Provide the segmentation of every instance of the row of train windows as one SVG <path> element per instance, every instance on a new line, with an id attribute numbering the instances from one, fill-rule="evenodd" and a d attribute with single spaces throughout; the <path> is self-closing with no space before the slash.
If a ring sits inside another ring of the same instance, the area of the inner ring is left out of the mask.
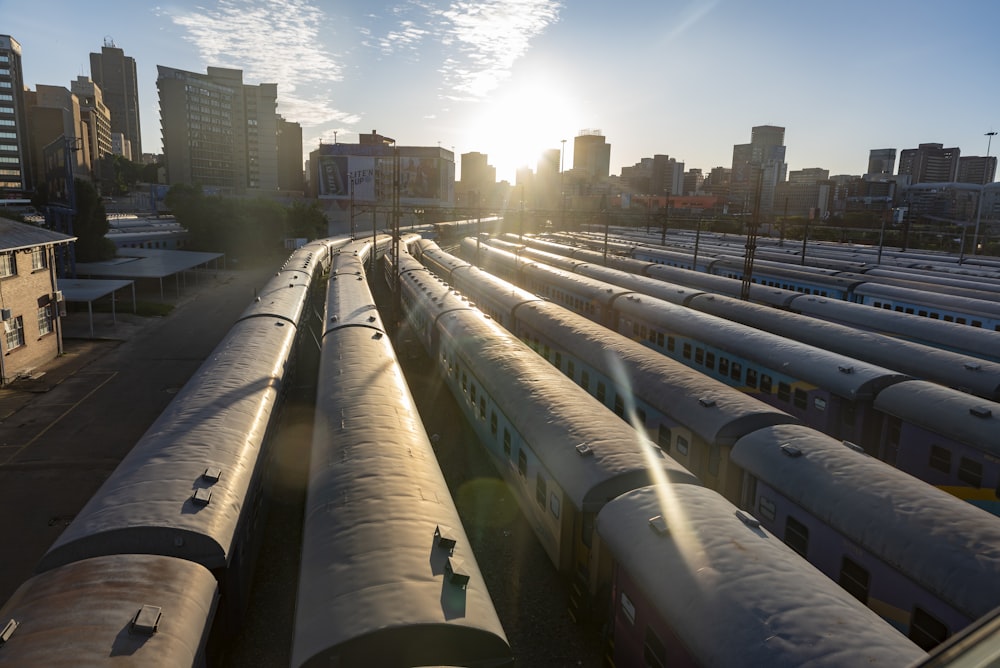
<path id="1" fill-rule="evenodd" d="M 978 488 L 982 486 L 983 468 L 982 463 L 965 457 L 960 457 L 956 475 L 959 480 L 973 487 Z M 952 452 L 946 448 L 932 444 L 930 451 L 928 464 L 930 468 L 951 475 L 952 463 Z M 998 495 L 1000 497 L 1000 488 L 997 489 Z"/>
<path id="2" fill-rule="evenodd" d="M 552 301 L 568 306 L 572 310 L 581 313 L 592 315 L 596 314 L 596 306 L 591 302 L 577 297 L 572 294 L 551 288 L 546 285 L 542 287 L 546 293 L 546 297 L 550 297 Z"/>
<path id="3" fill-rule="evenodd" d="M 909 638 L 919 646 L 928 651 L 945 640 L 949 634 L 946 625 L 918 606 L 914 607 L 910 625 Z M 870 574 L 862 565 L 843 555 L 838 580 L 840 586 L 865 605 L 869 604 L 870 582 Z M 789 515 L 786 519 L 783 541 L 793 550 L 808 560 L 809 528 Z M 758 511 L 761 516 L 774 521 L 776 508 L 774 502 L 762 495 L 758 502 Z"/>
<path id="4" fill-rule="evenodd" d="M 698 365 L 713 371 L 717 369 L 719 375 L 726 376 L 751 388 L 770 395 L 774 389 L 774 383 L 771 375 L 760 373 L 754 368 L 748 368 L 744 371 L 741 363 L 721 356 L 717 357 L 715 353 L 693 345 L 685 341 L 682 345 L 681 355 L 685 359 L 692 360 Z M 676 352 L 677 343 L 675 337 L 664 334 L 639 323 L 633 323 L 633 335 L 665 348 L 670 352 Z M 780 401 L 793 404 L 798 409 L 805 410 L 808 406 L 808 393 L 800 388 L 793 388 L 787 383 L 780 381 L 777 385 L 777 396 Z"/>
<path id="5" fill-rule="evenodd" d="M 937 320 L 943 320 L 947 322 L 952 322 L 963 325 L 970 325 L 973 327 L 981 328 L 984 324 L 979 320 L 973 320 L 969 321 L 963 317 L 956 317 L 949 314 L 942 315 L 936 312 L 920 309 L 916 310 L 912 307 L 905 307 L 886 302 L 873 301 L 872 305 L 877 308 L 881 308 L 884 310 L 891 310 L 908 314 L 915 314 L 921 317 L 927 317 Z M 1000 324 L 996 328 L 1000 331 Z"/>
<path id="6" fill-rule="evenodd" d="M 777 281 L 761 280 L 754 279 L 753 283 L 760 283 L 760 284 L 792 291 L 804 294 L 811 294 L 824 297 L 828 297 L 828 291 L 819 289 L 810 289 L 808 288 L 785 283 L 781 283 Z"/>

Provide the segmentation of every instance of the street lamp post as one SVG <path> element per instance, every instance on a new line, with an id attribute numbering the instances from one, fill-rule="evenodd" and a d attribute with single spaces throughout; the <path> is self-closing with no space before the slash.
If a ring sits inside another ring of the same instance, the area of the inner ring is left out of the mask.
<path id="1" fill-rule="evenodd" d="M 987 176 L 986 171 L 988 169 L 990 148 L 992 137 L 996 135 L 998 131 L 991 131 L 984 134 L 988 137 L 988 144 L 986 158 L 986 163 L 984 166 L 984 181 L 977 200 L 977 214 L 972 246 L 972 254 L 977 255 L 978 239 L 980 227 L 982 207 L 982 200 L 985 193 L 985 188 Z"/>

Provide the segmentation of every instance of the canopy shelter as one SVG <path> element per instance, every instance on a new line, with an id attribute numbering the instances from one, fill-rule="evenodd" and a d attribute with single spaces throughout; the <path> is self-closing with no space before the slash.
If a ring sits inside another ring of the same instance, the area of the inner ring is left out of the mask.
<path id="1" fill-rule="evenodd" d="M 62 279 L 58 279 L 58 288 L 62 291 L 64 300 L 68 302 L 87 303 L 91 337 L 94 336 L 94 326 L 92 305 L 94 301 L 110 294 L 111 298 L 113 323 L 117 324 L 116 315 L 116 302 L 115 291 L 131 285 L 132 291 L 133 314 L 137 309 L 134 281 L 128 280 Z"/>
<path id="2" fill-rule="evenodd" d="M 225 256 L 220 253 L 212 253 L 187 251 L 128 248 L 117 251 L 122 255 L 111 260 L 91 263 L 77 263 L 76 272 L 78 276 L 134 280 L 148 278 L 159 279 L 161 300 L 163 298 L 163 277 L 175 275 L 178 296 L 180 292 L 183 272 L 214 262 Z"/>

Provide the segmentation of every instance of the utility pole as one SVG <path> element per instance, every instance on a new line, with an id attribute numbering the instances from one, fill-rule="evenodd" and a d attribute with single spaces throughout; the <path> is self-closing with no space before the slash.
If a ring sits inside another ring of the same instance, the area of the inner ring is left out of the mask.
<path id="1" fill-rule="evenodd" d="M 747 229 L 746 247 L 741 287 L 741 300 L 748 302 L 750 286 L 752 279 L 754 260 L 759 224 L 759 216 L 762 186 L 763 166 L 759 166 L 753 215 Z"/>

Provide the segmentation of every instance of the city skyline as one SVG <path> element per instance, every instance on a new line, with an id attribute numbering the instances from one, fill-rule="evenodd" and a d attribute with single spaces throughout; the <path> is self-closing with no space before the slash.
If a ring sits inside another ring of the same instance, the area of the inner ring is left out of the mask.
<path id="1" fill-rule="evenodd" d="M 852 0 L 824 10 L 784 0 L 747 4 L 721 0 L 674 3 L 632 2 L 609 13 L 607 5 L 527 0 L 450 4 L 436 1 L 328 6 L 305 0 L 194 3 L 187 0 L 151 8 L 133 2 L 102 13 L 59 0 L 43 15 L 24 0 L 7 0 L 3 31 L 22 43 L 25 85 L 68 85 L 79 75 L 90 75 L 89 56 L 109 40 L 137 62 L 144 151 L 162 153 L 156 78 L 157 64 L 201 73 L 211 66 L 241 68 L 247 84 L 278 83 L 278 114 L 302 125 L 305 154 L 322 142 L 357 142 L 358 135 L 376 130 L 406 145 L 442 146 L 456 153 L 485 152 L 500 178 L 512 181 L 520 164 L 534 169 L 540 152 L 565 146 L 564 166 L 572 167 L 572 139 L 584 129 L 599 129 L 611 146 L 611 173 L 656 154 L 667 154 L 691 168 L 731 167 L 734 145 L 748 143 L 752 126 L 784 126 L 789 171 L 821 166 L 832 174 L 863 174 L 872 148 L 908 149 L 931 142 L 960 148 L 963 156 L 987 155 L 988 133 L 997 129 L 1000 92 L 986 85 L 986 76 L 997 57 L 989 47 L 1000 6 L 972 0 L 944 13 L 928 2 L 865 4 Z"/>

